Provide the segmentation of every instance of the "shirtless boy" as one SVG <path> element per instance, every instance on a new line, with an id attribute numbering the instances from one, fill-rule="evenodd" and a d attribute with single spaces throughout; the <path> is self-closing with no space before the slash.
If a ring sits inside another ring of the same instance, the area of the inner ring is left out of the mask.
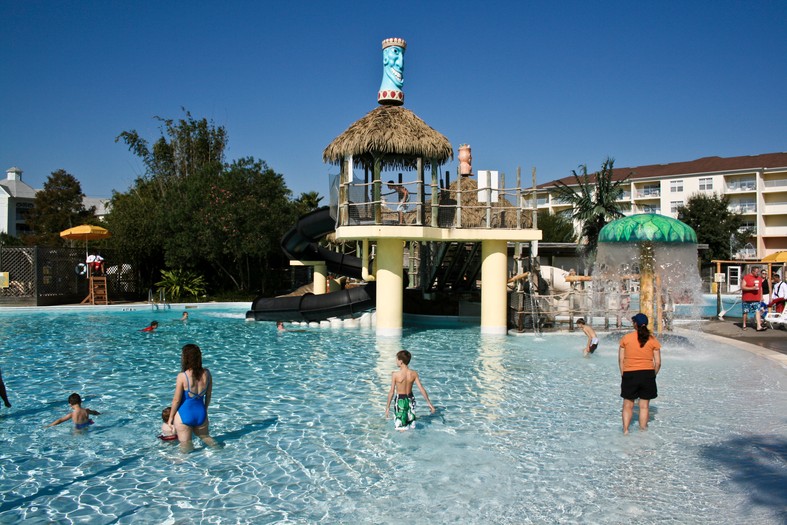
<path id="1" fill-rule="evenodd" d="M 81 406 L 82 400 L 78 393 L 73 393 L 68 397 L 68 402 L 72 410 L 73 411 L 48 425 L 49 427 L 57 425 L 69 420 L 69 419 L 73 421 L 75 430 L 81 430 L 85 429 L 94 422 L 88 417 L 91 415 L 100 415 L 100 413 L 98 412 Z"/>
<path id="2" fill-rule="evenodd" d="M 409 351 L 403 350 L 396 354 L 399 370 L 392 373 L 392 379 L 385 410 L 385 417 L 388 417 L 391 401 L 394 400 L 395 428 L 402 430 L 414 427 L 415 419 L 415 400 L 413 394 L 413 383 L 417 386 L 430 409 L 431 413 L 435 413 L 435 409 L 431 402 L 425 389 L 422 385 L 417 372 L 408 368 L 412 356 Z"/>
<path id="3" fill-rule="evenodd" d="M 592 327 L 586 325 L 584 318 L 581 318 L 576 321 L 577 326 L 581 329 L 588 338 L 587 343 L 583 351 L 583 356 L 587 356 L 592 353 L 597 349 L 599 341 L 595 332 Z"/>

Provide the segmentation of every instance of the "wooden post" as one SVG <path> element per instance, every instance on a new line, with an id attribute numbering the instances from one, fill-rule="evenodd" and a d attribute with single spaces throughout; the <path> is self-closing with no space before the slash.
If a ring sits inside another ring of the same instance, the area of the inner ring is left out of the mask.
<path id="1" fill-rule="evenodd" d="M 485 175 L 486 181 L 487 186 L 485 191 L 486 195 L 486 227 L 487 229 L 491 227 L 491 203 L 492 199 L 491 176 L 491 171 L 487 170 Z"/>
<path id="2" fill-rule="evenodd" d="M 422 156 L 417 158 L 417 193 L 416 216 L 416 225 L 423 225 L 424 207 L 423 205 L 424 201 L 424 169 Z"/>
<path id="3" fill-rule="evenodd" d="M 381 182 L 380 180 L 382 159 L 378 157 L 375 157 L 373 167 L 373 194 L 374 210 L 375 224 L 378 225 L 382 224 L 382 215 L 381 192 Z"/>
<path id="4" fill-rule="evenodd" d="M 462 209 L 462 179 L 461 175 L 458 175 L 456 181 L 457 179 L 457 189 L 456 193 L 457 197 L 456 212 L 456 226 L 461 229 L 462 225 L 462 217 L 461 213 Z"/>
<path id="5" fill-rule="evenodd" d="M 439 204 L 439 199 L 440 193 L 438 185 L 438 180 L 439 176 L 437 162 L 434 160 L 431 161 L 432 178 L 431 189 L 432 200 L 431 207 L 431 215 L 430 224 L 433 228 L 438 226 Z"/>

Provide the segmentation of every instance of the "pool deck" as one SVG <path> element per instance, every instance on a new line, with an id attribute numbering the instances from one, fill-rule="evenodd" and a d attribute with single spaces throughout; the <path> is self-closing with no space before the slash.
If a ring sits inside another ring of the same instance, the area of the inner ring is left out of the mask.
<path id="1" fill-rule="evenodd" d="M 727 319 L 723 321 L 713 319 L 702 324 L 701 329 L 706 335 L 712 338 L 717 338 L 726 343 L 766 357 L 778 363 L 787 369 L 787 330 L 779 328 L 769 329 L 763 332 L 758 332 L 750 325 L 747 330 L 741 330 L 741 319 Z"/>

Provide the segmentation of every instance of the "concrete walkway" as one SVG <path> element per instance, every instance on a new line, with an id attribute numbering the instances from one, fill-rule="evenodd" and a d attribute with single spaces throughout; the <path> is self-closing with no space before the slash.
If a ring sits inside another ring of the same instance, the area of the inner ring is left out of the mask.
<path id="1" fill-rule="evenodd" d="M 779 328 L 769 329 L 763 332 L 758 332 L 750 325 L 746 331 L 742 330 L 740 319 L 727 319 L 723 321 L 714 319 L 701 323 L 701 330 L 712 339 L 716 338 L 723 342 L 769 358 L 787 368 L 787 330 Z"/>

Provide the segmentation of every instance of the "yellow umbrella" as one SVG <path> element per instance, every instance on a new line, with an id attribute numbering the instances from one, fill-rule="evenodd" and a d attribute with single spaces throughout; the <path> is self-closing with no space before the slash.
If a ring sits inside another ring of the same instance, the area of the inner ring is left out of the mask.
<path id="1" fill-rule="evenodd" d="M 774 253 L 773 253 L 766 256 L 761 259 L 762 262 L 772 262 L 783 263 L 787 262 L 787 251 L 779 251 Z"/>
<path id="2" fill-rule="evenodd" d="M 83 224 L 60 232 L 60 237 L 65 239 L 74 240 L 84 240 L 86 247 L 86 257 L 88 253 L 88 247 L 87 242 L 90 240 L 97 240 L 110 237 L 110 232 L 106 229 L 96 225 Z"/>

